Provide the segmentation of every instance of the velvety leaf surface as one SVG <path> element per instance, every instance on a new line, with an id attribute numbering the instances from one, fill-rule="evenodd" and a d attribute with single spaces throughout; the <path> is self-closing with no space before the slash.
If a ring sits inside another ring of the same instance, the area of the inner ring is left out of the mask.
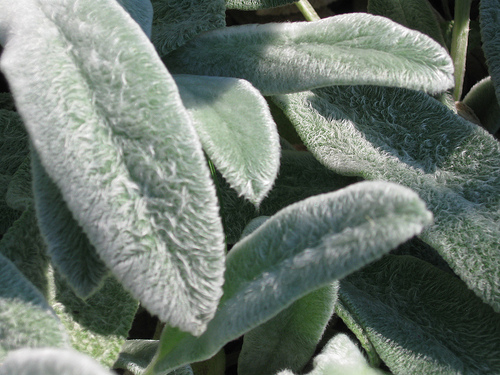
<path id="1" fill-rule="evenodd" d="M 497 99 L 500 101 L 500 1 L 496 0 L 481 0 L 479 8 L 480 14 L 480 22 L 482 42 L 482 48 L 484 52 L 493 84 L 494 85 Z"/>
<path id="2" fill-rule="evenodd" d="M 463 102 L 472 109 L 481 122 L 482 126 L 492 134 L 495 134 L 500 128 L 500 106 L 495 93 L 495 89 L 491 77 L 487 77 L 482 80 L 473 86 L 464 98 Z"/>
<path id="3" fill-rule="evenodd" d="M 435 93 L 446 90 L 453 85 L 453 66 L 447 51 L 427 36 L 399 25 L 386 18 L 361 13 L 335 16 L 314 22 L 275 23 L 260 25 L 247 25 L 230 27 L 205 33 L 166 56 L 164 60 L 171 72 L 217 76 L 228 76 L 246 79 L 265 95 L 295 92 L 332 85 L 365 84 L 405 87 Z"/>
<path id="4" fill-rule="evenodd" d="M 151 38 L 151 33 L 153 17 L 153 7 L 150 0 L 117 0 L 118 2 L 130 15 L 139 25 L 147 36 Z"/>
<path id="5" fill-rule="evenodd" d="M 317 289 L 343 277 L 353 271 L 372 261 L 421 231 L 423 227 L 432 221 L 432 216 L 418 196 L 410 190 L 394 184 L 379 182 L 363 182 L 332 193 L 312 197 L 287 207 L 262 224 L 257 230 L 233 246 L 227 257 L 224 290 L 224 295 L 214 318 L 209 324 L 206 332 L 198 338 L 168 327 L 163 331 L 159 350 L 150 370 L 169 370 L 184 364 L 209 358 L 213 355 L 227 342 L 270 319 L 298 299 Z"/>
<path id="6" fill-rule="evenodd" d="M 290 4 L 295 2 L 292 0 L 226 0 L 226 7 L 229 9 L 236 9 L 248 11 L 249 10 L 255 10 L 262 9 L 273 8 Z"/>
<path id="7" fill-rule="evenodd" d="M 429 36 L 443 46 L 446 46 L 442 33 L 441 28 L 436 17 L 436 13 L 428 0 L 368 0 L 368 12 L 372 14 L 383 16 L 409 28 L 419 31 Z"/>
<path id="8" fill-rule="evenodd" d="M 354 342 L 345 334 L 336 334 L 327 344 L 319 355 L 315 357 L 313 363 L 314 369 L 306 375 L 382 375 L 387 373 L 379 369 L 374 368 L 369 365 L 361 352 Z M 276 375 L 294 375 L 294 372 L 290 370 L 283 370 Z"/>
<path id="9" fill-rule="evenodd" d="M 334 311 L 334 307 L 337 299 L 338 282 L 317 290 L 295 301 L 291 306 L 280 312 L 276 316 L 245 334 L 242 349 L 238 359 L 238 375 L 269 374 L 273 375 L 281 369 L 286 368 L 299 373 L 312 356 Z"/>
<path id="10" fill-rule="evenodd" d="M 16 99 L 16 104 L 47 174 L 54 181 L 69 209 L 106 265 L 146 308 L 165 322 L 195 334 L 200 334 L 214 313 L 222 292 L 224 265 L 224 240 L 215 191 L 199 140 L 182 103 L 175 84 L 147 37 L 115 0 L 94 2 L 66 0 L 23 0 L 12 3 L 0 2 L 1 38 L 5 44 L 1 65 Z"/>
<path id="11" fill-rule="evenodd" d="M 362 326 L 366 327 L 366 332 L 383 360 L 394 373 L 417 374 L 491 374 L 500 372 L 500 315 L 473 294 L 460 279 L 441 271 L 425 262 L 409 256 L 387 256 L 380 261 L 341 280 L 339 295 L 345 306 L 355 315 Z"/>
<path id="12" fill-rule="evenodd" d="M 12 352 L 0 368 L 0 375 L 10 375 L 14 374 L 19 375 L 112 375 L 113 373 L 104 368 L 91 358 L 75 351 L 67 349 L 45 348 L 41 349 L 22 349 Z"/>
<path id="13" fill-rule="evenodd" d="M 31 154 L 33 175 L 33 184 L 36 208 L 38 219 L 38 224 L 47 244 L 47 250 L 55 267 L 64 277 L 72 289 L 82 298 L 86 298 L 96 291 L 102 284 L 103 280 L 108 273 L 108 269 L 100 258 L 95 249 L 65 203 L 58 187 L 47 174 L 34 149 Z"/>
<path id="14" fill-rule="evenodd" d="M 226 180 L 237 192 L 258 206 L 270 190 L 278 172 L 280 156 L 279 136 L 277 130 L 266 101 L 258 91 L 247 81 L 233 78 L 186 75 L 176 75 L 174 79 L 179 89 L 183 103 L 190 114 L 205 151 L 210 159 Z"/>
<path id="15" fill-rule="evenodd" d="M 431 226 L 421 234 L 421 238 L 438 251 L 455 272 L 485 301 L 493 306 L 496 311 L 500 311 L 500 261 L 498 242 L 500 233 L 500 197 L 498 193 L 500 186 L 500 145 L 494 138 L 481 128 L 464 120 L 433 99 L 423 93 L 408 90 L 365 86 L 335 87 L 283 96 L 276 99 L 291 118 L 308 149 L 326 166 L 339 173 L 361 176 L 366 179 L 392 181 L 410 187 L 424 199 L 435 216 L 435 225 Z"/>
<path id="16" fill-rule="evenodd" d="M 42 347 L 46 346 L 61 347 L 68 347 L 68 338 L 61 323 L 50 307 L 41 293 L 19 271 L 6 257 L 0 254 L 0 361 L 2 363 L 9 351 L 25 347 Z M 0 371 L 5 368 L 5 364 L 0 367 Z M 16 374 L 15 371 L 7 374 Z"/>
<path id="17" fill-rule="evenodd" d="M 46 253 L 46 247 L 42 236 L 39 230 L 34 208 L 31 204 L 8 230 L 0 241 L 0 253 L 11 261 L 17 268 L 38 290 L 41 293 L 47 298 L 48 297 L 49 281 L 48 277 L 49 259 Z"/>
<path id="18" fill-rule="evenodd" d="M 159 55 L 163 56 L 181 46 L 194 37 L 201 33 L 211 30 L 225 27 L 225 4 L 224 0 L 152 0 L 154 14 L 151 39 L 157 50 Z"/>
<path id="19" fill-rule="evenodd" d="M 105 366 L 110 367 L 116 360 L 127 337 L 137 310 L 138 304 L 122 286 L 111 276 L 104 281 L 101 289 L 85 300 L 78 297 L 67 284 L 63 277 L 54 272 L 50 280 L 50 295 L 49 302 L 61 320 L 70 337 L 72 347 L 77 350 L 88 355 Z"/>
<path id="20" fill-rule="evenodd" d="M 31 177 L 31 161 L 29 156 L 27 156 L 12 177 L 9 183 L 5 198 L 7 204 L 14 209 L 22 212 L 32 205 L 33 205 L 32 178 Z"/>

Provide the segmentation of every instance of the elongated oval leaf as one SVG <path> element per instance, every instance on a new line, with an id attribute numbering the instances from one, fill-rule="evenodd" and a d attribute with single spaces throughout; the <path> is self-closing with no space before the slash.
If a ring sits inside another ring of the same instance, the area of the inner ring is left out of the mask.
<path id="1" fill-rule="evenodd" d="M 431 4 L 428 0 L 369 0 L 367 9 L 369 13 L 386 17 L 411 29 L 417 30 L 431 37 L 441 45 L 446 46 L 444 38 L 436 16 L 437 12 L 433 8 Z"/>
<path id="2" fill-rule="evenodd" d="M 34 146 L 47 173 L 58 187 L 65 202 L 103 261 L 116 276 L 151 313 L 158 315 L 161 320 L 199 335 L 213 315 L 222 292 L 224 265 L 224 238 L 218 210 L 216 194 L 197 135 L 184 108 L 173 80 L 161 62 L 149 40 L 139 27 L 114 0 L 104 0 L 99 2 L 50 0 L 24 0 L 12 4 L 0 3 L 0 18 L 5 46 L 1 63 Z"/>
<path id="3" fill-rule="evenodd" d="M 327 344 L 320 354 L 316 356 L 313 363 L 314 369 L 306 375 L 383 375 L 388 373 L 376 368 L 370 367 L 363 355 L 354 342 L 345 334 L 336 334 Z M 292 375 L 295 373 L 290 370 L 283 370 L 276 375 Z"/>
<path id="4" fill-rule="evenodd" d="M 436 249 L 452 268 L 476 294 L 500 313 L 500 258 L 498 250 L 498 241 L 500 234 L 500 195 L 500 144 L 484 130 L 454 114 L 437 101 L 422 93 L 400 89 L 360 86 L 350 87 L 335 87 L 276 98 L 292 120 L 307 147 L 319 161 L 337 173 L 361 176 L 366 179 L 393 181 L 409 187 L 414 190 L 425 200 L 435 216 L 436 222 L 420 235 L 422 239 Z"/>
<path id="5" fill-rule="evenodd" d="M 19 375 L 112 375 L 112 373 L 100 365 L 91 358 L 75 351 L 67 349 L 45 348 L 41 349 L 22 349 L 12 352 L 0 368 L 0 375 L 10 375 L 14 374 Z"/>
<path id="6" fill-rule="evenodd" d="M 227 342 L 268 320 L 303 296 L 342 277 L 372 261 L 421 231 L 423 227 L 432 221 L 432 216 L 415 193 L 410 190 L 394 184 L 374 182 L 366 182 L 352 185 L 337 192 L 315 196 L 287 207 L 268 220 L 255 231 L 236 244 L 228 254 L 225 277 L 224 294 L 214 319 L 210 322 L 205 333 L 198 338 L 168 327 L 163 332 L 157 355 L 148 371 L 166 371 L 187 363 L 203 360 L 213 355 Z"/>
<path id="7" fill-rule="evenodd" d="M 483 43 L 482 46 L 495 89 L 497 99 L 500 104 L 500 24 L 498 21 L 500 17 L 500 4 L 498 0 L 481 0 L 479 9 L 480 13 L 480 22 L 481 38 Z"/>
<path id="8" fill-rule="evenodd" d="M 339 295 L 345 306 L 351 310 L 361 324 L 366 327 L 366 331 L 382 359 L 394 373 L 429 374 L 492 374 L 500 372 L 500 315 L 474 295 L 461 280 L 434 267 L 425 262 L 409 256 L 389 256 L 342 280 Z"/>
<path id="9" fill-rule="evenodd" d="M 181 46 L 200 33 L 211 30 L 225 27 L 225 5 L 224 0 L 187 0 L 183 1 L 173 0 L 151 0 L 154 11 L 152 34 L 151 39 L 157 50 L 159 55 L 163 56 Z"/>
<path id="10" fill-rule="evenodd" d="M 270 190 L 278 173 L 280 153 L 279 138 L 277 130 L 266 101 L 261 95 L 249 82 L 239 79 L 219 77 L 211 77 L 188 75 L 176 75 L 174 79 L 179 89 L 183 103 L 192 117 L 196 129 L 206 153 L 223 176 L 236 191 L 258 206 Z"/>
<path id="11" fill-rule="evenodd" d="M 47 250 L 55 267 L 66 279 L 70 287 L 82 298 L 88 297 L 99 288 L 108 272 L 106 265 L 102 261 L 82 228 L 75 219 L 63 199 L 60 190 L 47 174 L 38 157 L 36 151 L 32 150 L 31 154 L 33 175 L 33 183 L 35 202 L 40 230 L 47 244 Z"/>
<path id="12" fill-rule="evenodd" d="M 444 91 L 453 85 L 453 68 L 451 59 L 446 51 L 429 37 L 395 23 L 386 18 L 359 13 L 335 16 L 314 22 L 307 22 L 236 26 L 205 33 L 163 58 L 171 72 L 180 73 L 236 77 L 248 80 L 265 95 L 294 92 L 326 86 L 353 84 L 396 86 L 422 90 L 432 93 Z"/>
<path id="13" fill-rule="evenodd" d="M 242 349 L 238 361 L 238 375 L 273 374 L 282 369 L 286 368 L 299 373 L 312 356 L 334 311 L 334 306 L 337 299 L 338 282 L 331 285 L 317 290 L 297 300 L 289 307 L 268 321 L 245 334 Z"/>
<path id="14" fill-rule="evenodd" d="M 0 254 L 0 362 L 2 362 L 9 351 L 25 347 L 42 347 L 46 346 L 63 347 L 68 346 L 68 338 L 61 323 L 42 295 L 18 270 L 7 258 Z M 1 372 L 5 365 L 4 364 L 0 368 Z"/>

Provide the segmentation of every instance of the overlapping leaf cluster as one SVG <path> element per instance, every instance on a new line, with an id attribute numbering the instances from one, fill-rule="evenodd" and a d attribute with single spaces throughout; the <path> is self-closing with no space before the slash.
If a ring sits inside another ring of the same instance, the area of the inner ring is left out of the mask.
<path id="1" fill-rule="evenodd" d="M 237 369 L 240 374 L 382 374 L 381 361 L 391 373 L 500 373 L 500 197 L 500 146 L 489 133 L 449 110 L 446 91 L 453 86 L 453 66 L 437 17 L 427 0 L 411 0 L 406 7 L 393 0 L 371 0 L 367 13 L 346 14 L 309 22 L 224 27 L 225 8 L 249 10 L 284 5 L 290 1 L 153 0 L 18 0 L 0 0 L 0 68 L 9 82 L 11 94 L 0 94 L 0 359 L 0 374 L 106 374 L 112 366 L 140 374 L 195 374 L 203 367 L 189 365 L 202 361 L 217 369 L 226 343 L 245 335 Z M 464 99 L 492 134 L 500 125 L 498 101 L 500 50 L 498 43 L 500 6 L 497 0 L 481 0 L 481 31 L 491 76 L 477 84 Z M 139 303 L 165 325 L 160 338 L 125 341 Z M 346 335 L 327 329 L 328 323 L 341 318 L 363 348 Z M 295 132 L 309 151 L 297 151 L 283 136 Z M 311 360 L 323 336 L 322 352 Z"/>

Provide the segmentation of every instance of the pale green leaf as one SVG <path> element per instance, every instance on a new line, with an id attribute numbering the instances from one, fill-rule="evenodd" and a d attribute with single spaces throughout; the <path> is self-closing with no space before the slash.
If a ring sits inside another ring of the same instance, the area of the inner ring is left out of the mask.
<path id="1" fill-rule="evenodd" d="M 443 46 L 446 45 L 437 17 L 438 12 L 434 10 L 431 4 L 428 0 L 369 0 L 367 9 L 369 13 L 386 17 L 398 23 L 407 27 L 421 32 L 429 36 Z"/>
<path id="2" fill-rule="evenodd" d="M 210 358 L 225 344 L 268 320 L 303 296 L 344 276 L 381 256 L 399 244 L 419 233 L 423 227 L 432 221 L 432 216 L 423 203 L 413 191 L 395 184 L 380 182 L 363 182 L 332 193 L 315 196 L 287 207 L 262 224 L 257 230 L 233 246 L 227 257 L 224 290 L 224 294 L 214 319 L 208 324 L 207 331 L 198 338 L 169 327 L 163 331 L 159 350 L 150 370 L 161 371 L 175 368 L 181 365 Z"/>
<path id="3" fill-rule="evenodd" d="M 238 375 L 264 375 L 268 374 L 273 375 L 281 369 L 286 368 L 299 373 L 312 356 L 334 311 L 334 307 L 337 298 L 338 282 L 317 290 L 297 300 L 289 307 L 268 321 L 245 334 L 242 349 L 238 359 Z"/>
<path id="4" fill-rule="evenodd" d="M 481 125 L 492 134 L 495 134 L 500 128 L 500 108 L 499 101 L 496 96 L 494 86 L 490 75 L 490 77 L 485 78 L 473 86 L 464 98 L 463 101 L 466 105 L 472 109 L 481 122 Z"/>
<path id="5" fill-rule="evenodd" d="M 0 61 L 33 144 L 48 175 L 58 187 L 63 199 L 103 261 L 119 280 L 150 312 L 169 324 L 199 335 L 214 314 L 222 292 L 224 265 L 224 239 L 215 190 L 198 137 L 187 112 L 183 106 L 174 81 L 162 63 L 146 35 L 115 0 L 81 1 L 68 6 L 64 0 L 22 0 L 14 3 L 0 3 L 0 39 L 4 39 L 5 47 Z"/>
<path id="6" fill-rule="evenodd" d="M 497 0 L 481 0 L 479 8 L 480 18 L 480 28 L 481 32 L 482 46 L 493 84 L 495 88 L 496 97 L 500 102 L 500 21 L 500 2 Z"/>
<path id="7" fill-rule="evenodd" d="M 291 118 L 308 149 L 326 166 L 339 173 L 361 176 L 366 179 L 391 181 L 410 187 L 424 199 L 435 216 L 435 224 L 422 233 L 421 238 L 435 249 L 476 294 L 500 312 L 500 259 L 498 248 L 500 213 L 500 144 L 483 129 L 459 117 L 428 95 L 410 90 L 364 86 L 335 87 L 277 97 L 277 100 Z"/>
<path id="8" fill-rule="evenodd" d="M 280 153 L 279 138 L 276 127 L 266 102 L 260 93 L 247 81 L 239 79 L 220 77 L 212 77 L 189 75 L 176 75 L 174 79 L 179 89 L 183 103 L 191 116 L 197 132 L 205 151 L 210 159 L 233 189 L 258 206 L 270 190 L 278 173 Z"/>
<path id="9" fill-rule="evenodd" d="M 313 367 L 315 368 L 310 372 L 306 375 L 383 375 L 388 373 L 381 370 L 370 366 L 357 346 L 346 334 L 336 334 L 327 344 L 320 354 L 314 358 Z M 289 370 L 283 370 L 276 375 L 294 375 L 294 372 Z"/>
<path id="10" fill-rule="evenodd" d="M 181 2 L 174 0 L 151 0 L 154 12 L 152 31 L 152 41 L 161 57 L 181 46 L 197 35 L 204 32 L 215 29 L 226 27 L 225 16 L 225 4 L 224 0 L 185 0 Z"/>
<path id="11" fill-rule="evenodd" d="M 91 358 L 75 351 L 67 349 L 45 348 L 41 349 L 22 349 L 12 352 L 0 368 L 0 375 L 101 375 L 112 375 L 113 373 L 103 367 Z"/>
<path id="12" fill-rule="evenodd" d="M 326 86 L 354 84 L 394 86 L 423 90 L 432 93 L 444 91 L 453 85 L 453 65 L 447 51 L 430 38 L 416 31 L 408 29 L 386 18 L 360 13 L 336 16 L 312 22 L 278 23 L 236 26 L 204 33 L 163 58 L 171 72 L 217 76 L 228 76 L 246 79 L 265 95 L 295 92 Z"/>
<path id="13" fill-rule="evenodd" d="M 33 187 L 39 227 L 47 244 L 47 253 L 51 256 L 52 263 L 65 278 L 70 286 L 80 297 L 85 298 L 89 296 L 101 287 L 104 279 L 108 273 L 108 269 L 100 258 L 95 249 L 65 203 L 58 187 L 47 174 L 41 164 L 36 152 L 32 150 L 31 154 L 33 175 Z"/>
<path id="14" fill-rule="evenodd" d="M 273 8 L 290 4 L 294 4 L 295 0 L 227 0 L 225 1 L 227 9 L 232 9 L 245 10 L 245 11 L 262 9 Z"/>
<path id="15" fill-rule="evenodd" d="M 10 260 L 27 279 L 47 298 L 49 286 L 48 272 L 49 268 L 49 259 L 46 253 L 46 248 L 44 240 L 40 233 L 34 208 L 31 204 L 21 215 L 8 230 L 0 241 L 0 253 Z"/>
<path id="16" fill-rule="evenodd" d="M 339 297 L 366 330 L 367 334 L 383 360 L 394 374 L 495 374 L 500 372 L 500 314 L 495 313 L 489 305 L 485 304 L 459 279 L 416 258 L 408 256 L 387 256 L 380 261 L 353 274 L 341 281 Z"/>
<path id="17" fill-rule="evenodd" d="M 127 337 L 137 310 L 138 304 L 111 275 L 105 280 L 101 289 L 85 300 L 78 297 L 67 284 L 61 276 L 54 271 L 50 278 L 49 302 L 61 320 L 70 337 L 71 346 L 75 349 L 90 356 L 105 366 L 110 367 L 116 360 Z"/>
<path id="18" fill-rule="evenodd" d="M 0 253 L 0 363 L 4 360 L 7 352 L 24 347 L 43 347 L 47 346 L 60 347 L 68 347 L 68 338 L 61 323 L 50 307 L 41 293 L 19 271 L 6 257 Z M 0 366 L 1 372 L 4 366 Z M 14 372 L 9 374 L 17 374 Z"/>
<path id="19" fill-rule="evenodd" d="M 150 39 L 151 33 L 153 17 L 153 7 L 150 0 L 117 0 L 118 2 L 130 15 L 140 26 L 144 32 Z"/>

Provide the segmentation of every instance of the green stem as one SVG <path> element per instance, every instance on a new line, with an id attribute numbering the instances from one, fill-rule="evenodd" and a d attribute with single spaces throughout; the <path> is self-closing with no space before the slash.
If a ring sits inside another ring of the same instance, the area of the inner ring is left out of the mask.
<path id="1" fill-rule="evenodd" d="M 304 16 L 307 21 L 317 21 L 321 19 L 313 7 L 309 2 L 308 0 L 299 0 L 299 1 L 295 3 L 297 7 Z"/>
<path id="2" fill-rule="evenodd" d="M 456 101 L 460 100 L 462 92 L 465 72 L 467 48 L 468 42 L 469 26 L 470 18 L 469 20 L 470 12 L 471 0 L 456 0 L 455 5 L 455 10 L 454 23 L 452 35 L 451 56 L 454 63 L 455 73 L 455 88 L 453 94 L 453 96 Z"/>

